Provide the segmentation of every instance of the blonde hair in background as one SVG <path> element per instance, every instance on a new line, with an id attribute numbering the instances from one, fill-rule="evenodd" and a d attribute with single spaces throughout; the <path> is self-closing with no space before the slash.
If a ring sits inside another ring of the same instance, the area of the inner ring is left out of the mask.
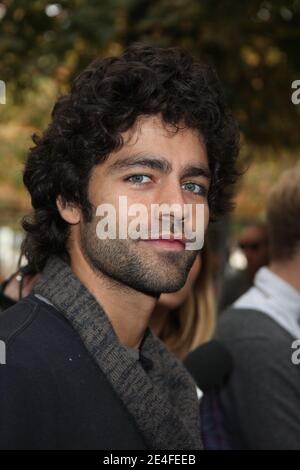
<path id="1" fill-rule="evenodd" d="M 169 311 L 167 316 L 167 320 L 164 324 L 158 336 L 164 342 L 168 349 L 176 355 L 178 359 L 184 360 L 188 353 L 195 349 L 201 344 L 210 340 L 213 336 L 216 324 L 216 311 L 214 287 L 208 248 L 204 247 L 201 252 L 201 265 L 200 272 L 184 303 L 178 309 Z"/>

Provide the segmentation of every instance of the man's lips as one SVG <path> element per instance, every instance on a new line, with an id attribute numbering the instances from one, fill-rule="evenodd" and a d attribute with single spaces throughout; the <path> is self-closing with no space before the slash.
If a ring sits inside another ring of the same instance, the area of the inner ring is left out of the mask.
<path id="1" fill-rule="evenodd" d="M 163 237 L 157 238 L 141 239 L 140 241 L 143 243 L 147 243 L 148 246 L 154 246 L 152 247 L 173 251 L 181 251 L 185 249 L 185 239 L 175 239 L 174 236 L 171 236 L 167 238 L 161 238 Z"/>

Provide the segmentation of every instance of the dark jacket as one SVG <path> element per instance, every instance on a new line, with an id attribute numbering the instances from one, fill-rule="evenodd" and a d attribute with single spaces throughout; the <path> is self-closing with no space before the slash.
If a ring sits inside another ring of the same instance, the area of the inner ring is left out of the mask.
<path id="1" fill-rule="evenodd" d="M 0 314 L 0 339 L 6 342 L 6 364 L 0 365 L 0 449 L 147 449 L 132 417 L 114 391 L 103 373 L 85 347 L 78 334 L 67 320 L 52 306 L 45 303 L 32 294 Z"/>
<path id="2" fill-rule="evenodd" d="M 226 429 L 230 438 L 231 444 L 234 449 L 295 449 L 300 450 L 300 365 L 292 364 L 292 344 L 295 339 L 269 316 L 259 311 L 244 308 L 240 309 L 234 307 L 227 310 L 221 317 L 217 330 L 217 337 L 229 350 L 233 357 L 234 363 L 234 369 L 227 384 L 222 390 L 220 397 L 225 419 Z"/>

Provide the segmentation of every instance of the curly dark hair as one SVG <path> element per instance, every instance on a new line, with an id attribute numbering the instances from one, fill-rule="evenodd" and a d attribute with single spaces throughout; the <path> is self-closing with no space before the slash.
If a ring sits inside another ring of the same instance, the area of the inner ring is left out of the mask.
<path id="1" fill-rule="evenodd" d="M 26 233 L 21 252 L 27 257 L 30 267 L 38 272 L 42 270 L 49 256 L 53 254 L 69 259 L 66 245 L 71 227 L 61 217 L 56 205 L 56 199 L 59 194 L 63 201 L 77 204 L 81 208 L 86 222 L 92 219 L 92 208 L 87 196 L 87 190 L 90 173 L 94 166 L 104 161 L 110 153 L 121 148 L 124 144 L 121 134 L 134 126 L 138 117 L 145 115 L 160 115 L 164 122 L 173 125 L 176 132 L 182 125 L 198 130 L 204 138 L 212 177 L 208 200 L 211 218 L 215 219 L 231 209 L 234 186 L 239 175 L 236 165 L 239 147 L 239 134 L 237 124 L 225 104 L 220 83 L 213 66 L 200 64 L 187 52 L 179 48 L 161 48 L 135 43 L 128 47 L 120 56 L 94 60 L 75 80 L 70 93 L 57 101 L 52 112 L 52 121 L 41 137 L 33 136 L 34 147 L 30 149 L 24 172 L 23 181 L 31 196 L 33 213 L 23 219 L 22 225 Z"/>

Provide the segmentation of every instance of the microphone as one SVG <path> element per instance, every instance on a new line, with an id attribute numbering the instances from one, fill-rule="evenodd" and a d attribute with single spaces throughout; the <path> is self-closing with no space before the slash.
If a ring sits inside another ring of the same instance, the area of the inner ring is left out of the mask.
<path id="1" fill-rule="evenodd" d="M 233 368 L 233 359 L 229 350 L 220 342 L 216 340 L 212 340 L 201 345 L 187 356 L 183 363 L 194 379 L 200 389 L 204 392 L 221 387 L 226 381 Z"/>

